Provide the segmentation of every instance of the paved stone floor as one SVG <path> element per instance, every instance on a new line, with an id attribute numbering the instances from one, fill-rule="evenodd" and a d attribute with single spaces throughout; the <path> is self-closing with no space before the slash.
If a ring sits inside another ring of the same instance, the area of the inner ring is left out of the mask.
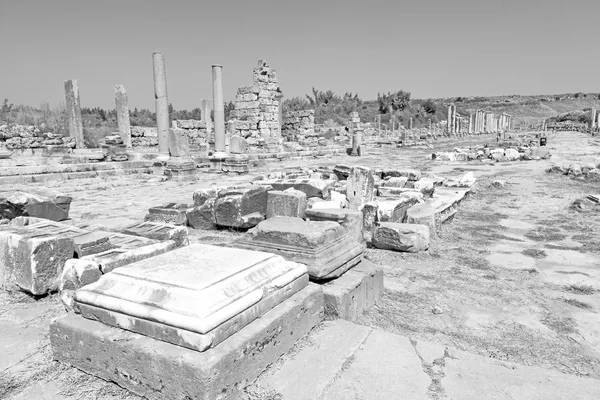
<path id="1" fill-rule="evenodd" d="M 501 399 L 596 399 L 583 389 L 600 387 L 600 215 L 570 211 L 569 204 L 577 198 L 600 191 L 599 184 L 545 173 L 544 169 L 556 162 L 600 160 L 600 141 L 583 134 L 566 132 L 549 136 L 552 160 L 506 163 L 454 162 L 430 162 L 429 157 L 433 149 L 369 148 L 369 155 L 360 159 L 341 156 L 262 164 L 246 176 L 203 173 L 198 181 L 190 183 L 166 182 L 155 176 L 129 176 L 1 187 L 0 191 L 45 186 L 63 191 L 73 196 L 72 219 L 111 223 L 142 219 L 149 207 L 169 201 L 191 203 L 194 189 L 205 186 L 241 183 L 255 176 L 293 166 L 333 165 L 337 163 L 359 164 L 377 168 L 401 166 L 425 170 L 445 176 L 457 176 L 472 170 L 479 181 L 475 194 L 462 203 L 454 222 L 444 228 L 444 235 L 426 252 L 414 255 L 369 249 L 365 257 L 385 267 L 386 292 L 380 303 L 357 321 L 374 332 L 390 333 L 389 346 L 399 351 L 409 342 L 418 349 L 421 343 L 430 343 L 420 354 L 420 372 L 416 356 L 395 359 L 399 369 L 407 365 L 411 374 L 396 374 L 391 387 L 413 384 L 413 373 L 429 379 L 426 388 L 413 395 L 373 395 L 368 384 L 352 386 L 352 397 L 346 389 L 355 375 L 367 375 L 386 367 L 377 363 L 380 350 L 371 350 L 343 375 L 333 398 L 396 398 Z M 119 388 L 52 361 L 48 340 L 48 321 L 64 312 L 57 296 L 34 299 L 23 294 L 0 291 L 0 398 L 23 399 L 127 399 L 136 397 Z M 225 231 L 193 232 L 193 240 L 203 242 L 226 241 L 239 233 Z M 436 146 L 435 151 L 481 142 L 488 139 L 466 139 Z M 500 190 L 489 187 L 492 179 L 506 179 L 507 185 Z M 444 359 L 444 368 L 428 367 L 423 360 L 435 360 Z"/>

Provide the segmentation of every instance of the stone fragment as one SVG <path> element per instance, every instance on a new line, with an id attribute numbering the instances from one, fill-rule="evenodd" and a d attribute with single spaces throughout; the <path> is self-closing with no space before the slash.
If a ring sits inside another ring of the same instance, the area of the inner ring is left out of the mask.
<path id="1" fill-rule="evenodd" d="M 411 188 L 382 187 L 378 188 L 378 193 L 379 197 L 404 198 L 415 198 L 420 200 L 423 199 L 423 195 L 420 190 Z M 414 182 L 409 182 L 412 187 Z"/>
<path id="2" fill-rule="evenodd" d="M 180 346 L 202 351 L 216 345 L 287 298 L 301 290 L 308 284 L 305 265 L 288 261 L 279 256 L 267 253 L 199 244 L 195 244 L 123 267 L 105 275 L 97 282 L 75 292 L 75 300 L 82 316 Z"/>
<path id="3" fill-rule="evenodd" d="M 575 163 L 569 166 L 568 175 L 571 176 L 581 176 L 583 173 L 580 165 Z"/>
<path id="4" fill-rule="evenodd" d="M 322 280 L 338 277 L 358 263 L 362 257 L 364 246 L 356 241 L 354 237 L 350 237 L 344 228 L 338 223 L 331 221 L 304 221 L 300 218 L 284 217 L 273 217 L 262 222 L 247 233 L 245 237 L 236 242 L 231 246 L 270 252 L 281 255 L 286 259 L 307 264 L 310 280 Z"/>
<path id="5" fill-rule="evenodd" d="M 99 265 L 94 261 L 87 259 L 71 259 L 66 262 L 61 276 L 60 285 L 60 291 L 71 290 L 75 290 L 99 280 L 102 275 Z"/>
<path id="6" fill-rule="evenodd" d="M 417 252 L 427 250 L 429 247 L 430 237 L 429 239 L 430 232 L 427 226 L 416 224 L 388 223 L 380 223 L 373 235 L 373 244 L 376 248 L 389 250 L 393 250 L 407 252 Z"/>
<path id="7" fill-rule="evenodd" d="M 468 172 L 459 179 L 459 183 L 460 187 L 471 187 L 475 184 L 476 180 L 474 176 L 473 172 Z"/>
<path id="8" fill-rule="evenodd" d="M 406 177 L 410 181 L 415 181 L 421 179 L 421 172 L 417 170 L 411 169 L 383 169 L 383 179 L 390 177 Z"/>
<path id="9" fill-rule="evenodd" d="M 419 191 L 426 197 L 432 197 L 433 194 L 435 189 L 435 184 L 433 180 L 429 178 L 422 178 L 417 181 L 414 182 L 413 187 L 415 189 Z"/>
<path id="10" fill-rule="evenodd" d="M 245 173 L 249 172 L 249 156 L 246 154 L 230 154 L 223 160 L 221 168 L 223 172 L 230 172 Z"/>
<path id="11" fill-rule="evenodd" d="M 169 152 L 172 157 L 188 157 L 190 153 L 190 148 L 187 136 L 183 129 L 168 129 L 169 141 Z"/>
<path id="12" fill-rule="evenodd" d="M 404 222 L 408 209 L 414 205 L 417 204 L 418 200 L 413 198 L 405 198 L 403 199 L 380 201 L 377 202 L 377 222 L 397 222 L 399 223 Z"/>
<path id="13" fill-rule="evenodd" d="M 291 188 L 284 191 L 278 191 L 272 190 L 267 193 L 267 218 L 271 218 L 275 216 L 283 216 L 304 218 L 307 205 L 306 193 Z"/>
<path id="14" fill-rule="evenodd" d="M 387 177 L 389 178 L 383 181 L 381 186 L 388 187 L 404 188 L 408 180 L 408 177 Z"/>
<path id="15" fill-rule="evenodd" d="M 494 180 L 493 182 L 492 180 L 491 186 L 495 187 L 496 188 L 502 188 L 506 185 L 506 181 L 504 180 Z"/>
<path id="16" fill-rule="evenodd" d="M 339 278 L 323 284 L 323 291 L 325 298 L 325 315 L 326 319 L 342 319 L 350 321 L 354 321 L 358 319 L 364 311 L 374 306 L 384 292 L 383 269 L 367 260 L 363 259 L 359 264 Z"/>
<path id="17" fill-rule="evenodd" d="M 313 197 L 319 197 L 325 199 L 329 199 L 331 187 L 333 182 L 329 181 L 309 179 L 282 179 L 278 180 L 269 180 L 256 183 L 262 186 L 270 186 L 275 190 L 283 191 L 287 189 L 292 188 L 304 192 L 308 198 Z"/>
<path id="18" fill-rule="evenodd" d="M 324 200 L 322 201 L 314 202 L 311 207 L 311 209 L 318 210 L 329 210 L 342 209 L 342 204 L 338 201 L 328 201 Z"/>
<path id="19" fill-rule="evenodd" d="M 204 204 L 207 200 L 216 198 L 221 190 L 226 189 L 223 187 L 213 187 L 211 188 L 204 188 L 195 190 L 193 194 L 193 202 L 195 207 L 200 206 Z"/>
<path id="20" fill-rule="evenodd" d="M 172 240 L 179 246 L 185 246 L 189 244 L 188 230 L 186 227 L 150 222 L 143 222 L 139 223 L 135 223 L 125 227 L 121 230 L 123 234 L 142 237 L 155 240 L 164 241 Z"/>
<path id="21" fill-rule="evenodd" d="M 330 198 L 332 202 L 335 202 L 340 204 L 340 208 L 346 208 L 348 204 L 347 196 L 343 194 L 333 190 L 330 193 Z"/>
<path id="22" fill-rule="evenodd" d="M 515 161 L 520 159 L 520 155 L 518 151 L 516 149 L 510 148 L 508 148 L 504 150 L 504 157 L 506 157 L 508 161 Z"/>
<path id="23" fill-rule="evenodd" d="M 236 135 L 232 135 L 230 139 L 229 146 L 229 152 L 233 154 L 246 154 L 247 152 L 247 145 L 246 141 L 243 137 Z"/>
<path id="24" fill-rule="evenodd" d="M 111 244 L 109 235 L 103 232 L 87 232 L 71 237 L 75 245 L 75 258 L 80 258 L 88 255 L 100 253 L 112 249 L 113 245 Z"/>
<path id="25" fill-rule="evenodd" d="M 306 217 L 311 221 L 333 221 L 338 223 L 347 231 L 349 236 L 355 239 L 359 243 L 364 242 L 363 233 L 363 216 L 362 211 L 346 209 L 311 209 L 306 211 Z"/>
<path id="26" fill-rule="evenodd" d="M 343 181 L 341 180 L 346 180 L 350 174 L 351 168 L 350 166 L 341 164 L 339 164 L 335 166 L 333 170 L 334 174 L 338 177 L 338 180 Z"/>
<path id="27" fill-rule="evenodd" d="M 148 213 L 145 217 L 145 221 L 150 222 L 157 222 L 178 225 L 187 225 L 187 219 L 186 212 L 189 207 L 188 205 L 179 203 L 166 203 L 157 207 L 153 207 L 148 210 Z"/>
<path id="28" fill-rule="evenodd" d="M 374 180 L 370 169 L 366 167 L 356 166 L 351 169 L 347 182 L 346 197 L 348 198 L 349 208 L 351 209 L 358 210 L 362 204 L 374 200 Z"/>
<path id="29" fill-rule="evenodd" d="M 66 261 L 72 258 L 75 253 L 75 245 L 72 239 L 63 235 L 55 235 L 21 227 L 9 226 L 0 226 L 0 285 L 6 289 L 17 289 L 17 287 L 34 295 L 44 295 L 59 288 L 62 271 Z"/>
<path id="30" fill-rule="evenodd" d="M 237 188 L 227 189 L 220 191 L 214 205 L 214 212 L 216 224 L 222 226 L 240 228 L 249 228 L 255 226 L 261 221 L 265 219 L 267 212 L 267 195 L 268 187 L 260 186 L 249 186 Z"/>
<path id="31" fill-rule="evenodd" d="M 315 285 L 310 285 L 243 328 L 219 345 L 202 353 L 131 332 L 108 326 L 96 321 L 89 320 L 74 314 L 68 314 L 53 321 L 50 328 L 50 341 L 53 354 L 55 359 L 108 381 L 112 381 L 134 393 L 152 400 L 174 399 L 223 400 L 240 399 L 243 395 L 243 390 L 250 382 L 254 382 L 267 366 L 273 364 L 303 337 L 322 321 L 324 308 L 322 289 Z"/>

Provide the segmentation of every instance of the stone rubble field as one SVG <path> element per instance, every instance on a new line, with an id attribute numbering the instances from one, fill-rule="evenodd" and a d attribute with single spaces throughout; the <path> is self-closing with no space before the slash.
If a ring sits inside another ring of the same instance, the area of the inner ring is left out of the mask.
<path id="1" fill-rule="evenodd" d="M 326 320 L 294 344 L 288 339 L 291 350 L 275 361 L 242 394 L 247 400 L 276 399 L 422 398 L 427 399 L 600 399 L 600 214 L 598 181 L 592 172 L 600 161 L 600 139 L 582 133 L 560 132 L 547 136 L 552 159 L 526 157 L 509 163 L 472 162 L 468 156 L 431 159 L 432 149 L 371 147 L 362 158 L 337 155 L 279 162 L 261 162 L 245 176 L 202 171 L 196 181 L 179 182 L 148 173 L 2 185 L 0 192 L 61 193 L 60 202 L 70 203 L 70 224 L 88 236 L 105 229 L 111 232 L 143 222 L 191 225 L 187 236 L 190 245 L 211 244 L 261 250 L 274 235 L 282 241 L 279 252 L 288 259 L 283 247 L 295 245 L 294 237 L 335 238 L 333 246 L 306 246 L 304 257 L 314 257 L 317 270 L 307 269 L 312 281 L 328 278 L 337 272 L 347 281 L 361 279 L 329 259 L 349 258 L 344 262 L 353 263 L 356 254 L 363 251 L 363 262 L 382 266 L 384 294 L 362 313 L 337 307 L 342 320 L 325 310 Z M 74 289 L 87 282 L 75 266 L 71 275 L 61 276 L 61 287 L 48 285 L 32 294 L 0 288 L 0 348 L 5 349 L 0 360 L 0 399 L 139 399 L 139 395 L 54 360 L 50 342 L 50 320 L 64 315 Z M 303 196 L 308 189 L 289 182 L 299 170 L 313 180 L 329 180 L 326 170 L 337 176 L 328 195 Z M 173 230 L 166 239 L 141 238 L 133 244 L 119 241 L 123 253 L 139 251 L 142 246 L 164 246 L 165 252 L 186 250 Z M 434 146 L 439 154 L 455 153 L 454 148 L 480 148 L 491 138 L 473 137 Z M 361 229 L 353 231 L 352 212 L 334 213 L 341 208 L 362 211 Z M 90 354 L 90 363 L 111 365 L 117 355 Z M 134 336 L 116 336 L 107 328 L 104 340 L 125 343 Z M 281 310 L 283 332 L 291 326 L 290 311 Z M 70 321 L 61 327 L 93 331 L 96 325 L 80 326 Z M 368 246 L 358 249 L 348 237 L 364 239 Z M 415 171 L 417 175 L 395 176 L 385 171 Z M 251 199 L 238 207 L 234 216 L 227 205 Z M 268 219 L 255 215 L 256 208 L 264 207 Z M 89 284 L 97 281 L 102 274 L 89 274 Z M 284 238 L 282 233 L 294 225 L 293 235 Z M 251 183 L 254 191 L 235 192 Z M 148 375 L 165 372 L 159 364 Z M 305 227 L 296 217 L 309 217 Z M 207 193 L 208 187 L 229 189 Z M 374 172 L 374 177 L 363 174 L 363 168 Z M 55 340 L 63 336 L 54 327 Z M 316 305 L 301 305 L 311 312 Z M 256 204 L 254 194 L 265 198 Z M 82 255 L 88 248 L 76 247 Z M 132 371 L 117 371 L 123 377 Z M 331 289 L 330 296 L 342 299 Z M 49 204 L 43 197 L 37 203 Z"/>

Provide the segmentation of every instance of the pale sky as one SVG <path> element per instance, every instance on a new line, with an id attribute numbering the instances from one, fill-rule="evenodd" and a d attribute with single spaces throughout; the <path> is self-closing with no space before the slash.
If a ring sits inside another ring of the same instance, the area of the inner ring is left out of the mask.
<path id="1" fill-rule="evenodd" d="M 152 53 L 157 50 L 165 54 L 169 100 L 176 109 L 193 109 L 203 98 L 212 99 L 211 64 L 223 64 L 225 100 L 233 100 L 237 88 L 252 84 L 252 70 L 259 59 L 266 59 L 277 72 L 286 98 L 310 93 L 313 86 L 322 90 L 331 89 L 338 93 L 357 92 L 365 100 L 376 99 L 377 93 L 406 89 L 415 98 L 520 94 L 546 94 L 600 91 L 600 0 L 368 0 L 229 1 L 225 0 L 0 0 L 0 99 L 7 98 L 14 103 L 38 106 L 47 100 L 52 106 L 64 101 L 63 80 L 76 78 L 79 82 L 82 107 L 114 108 L 113 85 L 122 84 L 127 88 L 131 108 L 154 108 Z"/>

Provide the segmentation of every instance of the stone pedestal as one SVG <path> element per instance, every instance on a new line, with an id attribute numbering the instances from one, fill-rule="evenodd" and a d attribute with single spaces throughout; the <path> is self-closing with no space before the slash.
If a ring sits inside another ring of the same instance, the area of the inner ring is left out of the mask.
<path id="1" fill-rule="evenodd" d="M 223 164 L 229 155 L 225 152 L 223 151 L 218 151 L 207 157 L 209 158 L 210 168 L 213 170 L 222 171 L 223 165 Z"/>
<path id="2" fill-rule="evenodd" d="M 359 132 L 354 132 L 352 138 L 352 150 L 351 155 L 354 156 L 361 156 L 362 154 L 362 134 Z"/>
<path id="3" fill-rule="evenodd" d="M 221 166 L 223 172 L 228 172 L 247 173 L 249 170 L 249 156 L 245 154 L 229 154 L 222 163 Z"/>
<path id="4" fill-rule="evenodd" d="M 196 166 L 194 160 L 189 157 L 170 157 L 167 162 L 165 170 L 165 174 L 171 179 L 182 181 L 192 180 L 196 179 Z"/>

